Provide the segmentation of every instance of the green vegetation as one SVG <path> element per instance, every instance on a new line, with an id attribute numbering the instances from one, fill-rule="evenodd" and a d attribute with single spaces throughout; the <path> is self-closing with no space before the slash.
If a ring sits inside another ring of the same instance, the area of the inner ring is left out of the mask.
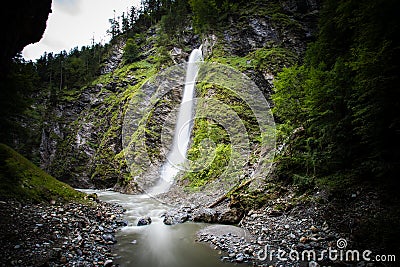
<path id="1" fill-rule="evenodd" d="M 255 70 L 266 71 L 270 73 L 275 75 L 281 71 L 285 68 L 295 65 L 299 60 L 297 55 L 292 52 L 288 49 L 277 46 L 271 47 L 265 47 L 257 49 L 242 57 L 238 56 L 224 55 L 219 55 L 216 52 L 211 59 L 213 62 L 217 62 L 226 65 L 230 66 L 240 71 L 243 71 L 251 69 Z"/>
<path id="2" fill-rule="evenodd" d="M 258 49 L 251 53 L 247 56 L 252 62 L 256 69 L 263 70 L 267 70 L 274 74 L 276 74 L 283 69 L 291 66 L 297 63 L 298 57 L 296 54 L 285 48 L 279 47 L 274 47 L 270 48 L 264 48 Z"/>
<path id="3" fill-rule="evenodd" d="M 137 44 L 134 39 L 130 38 L 127 39 L 124 49 L 123 58 L 124 59 L 126 63 L 130 63 L 135 62 L 139 55 L 139 48 Z"/>
<path id="4" fill-rule="evenodd" d="M 216 25 L 219 20 L 219 15 L 221 14 L 220 9 L 219 3 L 214 0 L 190 0 L 189 2 L 193 11 L 194 15 L 194 22 L 195 28 L 197 32 L 201 32 L 208 31 L 212 29 L 214 25 Z"/>
<path id="5" fill-rule="evenodd" d="M 32 153 L 33 148 L 40 142 L 40 137 L 31 131 L 40 127 L 41 122 L 36 120 L 40 115 L 41 111 L 40 107 L 34 105 L 34 100 L 31 96 L 41 96 L 40 87 L 40 80 L 33 63 L 23 61 L 20 57 L 16 57 L 11 65 L 8 73 L 2 75 L 0 82 L 0 138 L 1 142 L 14 145 L 18 150 L 34 159 L 38 159 L 39 155 L 36 153 Z M 21 120 L 25 122 L 29 122 L 29 127 L 25 127 Z M 22 135 L 21 142 L 14 142 Z"/>
<path id="6" fill-rule="evenodd" d="M 193 26 L 196 33 L 208 33 L 210 32 L 219 33 L 221 29 L 229 29 L 232 22 L 228 19 L 233 19 L 235 24 L 244 28 L 248 27 L 248 23 L 247 18 L 249 15 L 254 16 L 259 16 L 263 18 L 267 18 L 273 26 L 278 28 L 280 34 L 284 34 L 290 31 L 296 31 L 301 30 L 301 26 L 299 22 L 285 11 L 280 1 L 273 0 L 268 2 L 236 0 L 235 1 L 213 0 L 189 0 L 190 7 L 193 14 Z"/>
<path id="7" fill-rule="evenodd" d="M 56 135 L 51 138 L 57 141 L 57 153 L 48 168 L 50 172 L 56 176 L 61 178 L 70 183 L 73 183 L 76 175 L 86 174 L 96 186 L 103 188 L 112 187 L 117 181 L 123 185 L 131 179 L 131 176 L 127 169 L 126 163 L 120 142 L 124 114 L 129 104 L 130 99 L 136 94 L 138 89 L 149 77 L 153 76 L 156 71 L 153 65 L 145 60 L 128 63 L 112 72 L 100 76 L 81 91 L 90 90 L 99 85 L 109 85 L 107 86 L 102 86 L 96 97 L 102 100 L 97 105 L 85 110 L 72 122 L 65 121 L 69 125 L 68 129 L 63 130 L 64 137 L 61 139 Z M 91 136 L 95 133 L 94 137 L 89 137 L 84 143 L 80 149 L 76 147 L 77 135 L 83 134 L 82 127 L 90 127 L 91 131 L 87 134 Z M 84 149 L 92 151 L 90 156 L 85 153 Z M 69 104 L 68 100 L 63 97 L 62 103 Z M 134 83 L 132 83 L 132 77 L 134 77 Z M 127 84 L 122 86 L 119 84 Z M 73 104 L 75 100 L 71 100 Z"/>
<path id="8" fill-rule="evenodd" d="M 237 147 L 233 147 L 233 143 L 237 145 L 237 141 L 242 145 L 244 138 L 237 133 L 247 132 L 251 148 L 254 149 L 259 143 L 261 134 L 256 119 L 249 106 L 228 88 L 227 88 L 203 82 L 197 86 L 198 96 L 205 100 L 203 104 L 201 100 L 197 105 L 196 117 L 194 122 L 192 143 L 188 151 L 188 158 L 191 162 L 189 171 L 184 174 L 181 179 L 186 186 L 192 190 L 200 190 L 204 185 L 209 184 L 218 179 L 223 179 L 237 182 L 242 174 L 242 170 L 238 170 L 237 166 L 229 166 L 229 163 L 234 162 L 239 158 Z M 230 119 L 236 119 L 241 123 L 235 123 Z M 208 102 L 207 99 L 211 99 L 216 102 Z"/>
<path id="9" fill-rule="evenodd" d="M 0 143 L 0 198 L 14 198 L 20 200 L 30 200 L 40 202 L 54 200 L 63 202 L 66 201 L 83 201 L 85 194 L 77 191 L 71 187 L 57 180 L 43 171 L 28 160 L 9 147 Z"/>
<path id="10" fill-rule="evenodd" d="M 40 144 L 43 125 L 44 121 L 47 121 L 55 115 L 47 112 L 61 102 L 73 102 L 79 99 L 81 93 L 90 82 L 97 76 L 104 54 L 108 48 L 97 44 L 90 47 L 75 48 L 68 53 L 64 51 L 58 54 L 46 53 L 34 63 L 24 61 L 20 56 L 16 56 L 10 64 L 9 71 L 0 82 L 0 138 L 2 142 L 12 147 L 36 163 L 40 163 L 38 148 Z"/>
<path id="11" fill-rule="evenodd" d="M 309 46 L 304 65 L 291 67 L 280 73 L 275 83 L 275 92 L 273 96 L 275 116 L 283 123 L 279 126 L 281 142 L 285 144 L 285 150 L 278 157 L 278 171 L 281 176 L 291 179 L 305 188 L 312 188 L 315 183 L 342 188 L 350 183 L 370 182 L 384 184 L 393 184 L 399 171 L 399 145 L 400 119 L 398 111 L 399 101 L 396 95 L 398 85 L 399 61 L 395 59 L 400 47 L 399 41 L 394 37 L 398 34 L 398 25 L 394 11 L 399 5 L 393 1 L 372 1 L 362 2 L 350 1 L 325 1 L 321 16 L 319 37 L 315 43 Z"/>

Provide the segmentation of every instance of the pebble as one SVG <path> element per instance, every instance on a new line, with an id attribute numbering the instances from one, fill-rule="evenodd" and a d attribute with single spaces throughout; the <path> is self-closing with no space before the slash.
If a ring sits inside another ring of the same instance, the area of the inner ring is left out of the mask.
<path id="1" fill-rule="evenodd" d="M 308 240 L 308 238 L 303 236 L 303 237 L 300 238 L 299 242 L 302 243 L 306 243 Z"/>
<path id="2" fill-rule="evenodd" d="M 109 259 L 104 262 L 104 267 L 111 267 L 113 265 L 113 261 Z"/>
<path id="3" fill-rule="evenodd" d="M 240 263 L 244 261 L 244 259 L 243 255 L 238 255 L 236 258 L 236 262 Z"/>

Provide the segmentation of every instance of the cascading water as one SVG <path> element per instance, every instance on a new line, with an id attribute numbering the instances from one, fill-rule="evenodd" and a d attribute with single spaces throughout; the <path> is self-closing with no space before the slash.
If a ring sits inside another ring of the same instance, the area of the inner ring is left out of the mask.
<path id="1" fill-rule="evenodd" d="M 202 56 L 201 45 L 198 49 L 194 49 L 191 53 L 187 65 L 186 75 L 182 100 L 180 106 L 174 132 L 174 136 L 170 151 L 167 155 L 167 159 L 161 170 L 161 176 L 158 184 L 151 189 L 149 193 L 154 195 L 168 191 L 175 177 L 185 162 L 190 139 L 194 105 L 193 98 L 195 94 L 195 82 L 199 67 L 199 62 L 203 60 Z"/>
<path id="2" fill-rule="evenodd" d="M 122 205 L 126 210 L 124 217 L 130 223 L 117 232 L 116 237 L 118 242 L 115 246 L 118 255 L 115 259 L 117 266 L 154 267 L 185 267 L 189 266 L 196 267 L 210 266 L 217 267 L 226 267 L 235 266 L 235 263 L 221 262 L 219 252 L 213 249 L 207 244 L 195 242 L 197 232 L 208 225 L 201 223 L 187 222 L 183 224 L 169 225 L 164 225 L 162 215 L 170 208 L 166 204 L 150 196 L 168 191 L 175 177 L 185 162 L 191 134 L 191 122 L 193 118 L 194 104 L 195 82 L 199 67 L 198 62 L 202 60 L 201 47 L 192 51 L 187 66 L 183 97 L 179 109 L 172 144 L 165 163 L 161 170 L 160 182 L 146 194 L 140 195 L 129 195 L 111 191 L 81 190 L 88 193 L 97 193 L 101 200 Z M 152 224 L 145 226 L 137 226 L 139 219 L 149 215 L 152 219 Z"/>

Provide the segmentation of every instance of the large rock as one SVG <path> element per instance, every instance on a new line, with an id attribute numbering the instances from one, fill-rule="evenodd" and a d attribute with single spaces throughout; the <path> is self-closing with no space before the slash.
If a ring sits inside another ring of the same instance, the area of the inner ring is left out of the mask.
<path id="1" fill-rule="evenodd" d="M 137 224 L 137 226 L 139 226 L 150 225 L 152 221 L 153 220 L 149 217 L 142 217 L 144 218 L 140 218 Z"/>
<path id="2" fill-rule="evenodd" d="M 186 62 L 186 58 L 188 57 L 188 53 L 182 51 L 182 49 L 177 47 L 173 47 L 170 52 L 169 51 L 171 57 L 175 64 L 178 64 Z"/>
<path id="3" fill-rule="evenodd" d="M 171 210 L 165 213 L 163 222 L 167 225 L 171 225 L 178 224 L 186 222 L 189 218 L 190 217 L 188 213 L 188 212 L 177 210 Z"/>
<path id="4" fill-rule="evenodd" d="M 218 214 L 215 210 L 208 208 L 202 208 L 200 209 L 194 210 L 192 216 L 193 221 L 198 222 L 214 223 L 217 222 L 218 218 Z"/>
<path id="5" fill-rule="evenodd" d="M 218 223 L 227 224 L 237 224 L 242 218 L 244 214 L 243 211 L 241 211 L 237 209 L 225 209 L 219 214 L 218 219 Z"/>

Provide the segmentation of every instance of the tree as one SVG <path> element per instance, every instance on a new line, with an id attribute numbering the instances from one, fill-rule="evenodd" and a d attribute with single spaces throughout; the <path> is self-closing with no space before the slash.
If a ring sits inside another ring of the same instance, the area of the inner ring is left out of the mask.
<path id="1" fill-rule="evenodd" d="M 134 39 L 133 38 L 129 38 L 126 43 L 125 48 L 124 46 L 123 60 L 124 58 L 125 62 L 130 63 L 134 62 L 138 57 L 139 55 L 139 48 Z"/>
<path id="2" fill-rule="evenodd" d="M 398 111 L 400 103 L 396 93 L 398 87 L 400 70 L 399 63 L 400 44 L 398 38 L 399 28 L 395 11 L 399 4 L 392 0 L 364 1 L 349 0 L 343 1 L 327 0 L 321 12 L 320 31 L 317 41 L 308 48 L 304 66 L 282 71 L 275 83 L 276 91 L 273 97 L 275 104 L 274 112 L 277 117 L 284 122 L 281 128 L 290 129 L 281 133 L 291 140 L 292 158 L 286 158 L 286 166 L 292 166 L 300 157 L 302 161 L 294 172 L 298 176 L 304 177 L 308 175 L 307 167 L 311 161 L 315 166 L 317 177 L 343 177 L 384 181 L 391 181 L 396 177 L 400 164 L 400 115 Z M 304 131 L 301 136 L 293 134 L 293 129 L 299 126 L 303 127 Z M 293 168 L 287 171 L 293 173 Z"/>
<path id="3" fill-rule="evenodd" d="M 211 27 L 211 25 L 215 25 L 218 21 L 220 13 L 217 4 L 215 0 L 189 0 L 189 3 L 193 12 L 194 25 L 197 32 L 201 32 L 209 30 Z"/>
<path id="4" fill-rule="evenodd" d="M 129 22 L 129 19 L 128 14 L 126 17 L 124 12 L 123 11 L 121 18 L 122 22 L 122 33 L 124 33 L 128 32 L 131 26 Z"/>
<path id="5" fill-rule="evenodd" d="M 119 18 L 116 18 L 115 13 L 115 9 L 114 12 L 114 16 L 111 20 L 110 18 L 109 21 L 111 25 L 109 30 L 107 30 L 107 33 L 111 35 L 112 39 L 114 39 L 119 33 L 120 35 L 120 29 Z"/>
<path id="6" fill-rule="evenodd" d="M 187 22 L 188 9 L 189 9 L 188 5 L 187 0 L 178 0 L 172 3 L 166 1 L 164 9 L 166 14 L 162 16 L 160 23 L 162 31 L 169 36 L 177 36 L 179 39 L 179 36 Z"/>

